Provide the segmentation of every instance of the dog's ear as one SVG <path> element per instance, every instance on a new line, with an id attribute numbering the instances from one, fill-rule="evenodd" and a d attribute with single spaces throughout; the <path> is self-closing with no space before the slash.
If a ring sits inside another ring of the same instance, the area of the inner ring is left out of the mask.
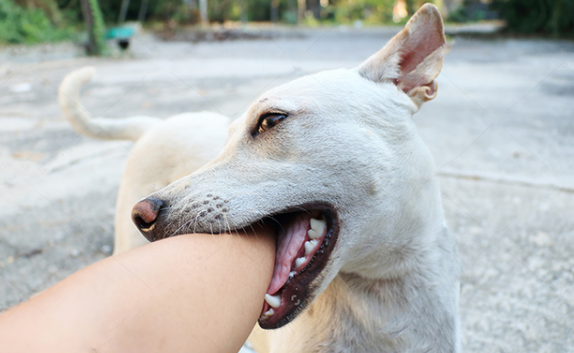
<path id="1" fill-rule="evenodd" d="M 373 55 L 360 65 L 358 70 L 363 77 L 376 82 L 393 82 L 396 86 L 407 94 L 419 108 L 423 103 L 436 97 L 437 85 L 435 79 L 441 70 L 445 49 L 445 38 L 442 19 L 438 8 L 431 4 L 424 4 L 408 22 L 403 30 L 390 40 L 383 49 Z"/>

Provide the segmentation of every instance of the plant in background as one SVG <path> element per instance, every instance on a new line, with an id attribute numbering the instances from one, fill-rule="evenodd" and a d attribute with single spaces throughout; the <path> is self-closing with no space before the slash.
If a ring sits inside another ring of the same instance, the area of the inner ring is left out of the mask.
<path id="1" fill-rule="evenodd" d="M 26 8 L 15 4 L 13 0 L 0 0 L 0 44 L 15 43 L 36 43 L 40 42 L 64 40 L 71 36 L 71 31 L 60 28 L 54 23 L 42 9 L 38 8 Z"/>
<path id="2" fill-rule="evenodd" d="M 574 1 L 570 0 L 495 0 L 493 3 L 493 8 L 499 11 L 501 18 L 507 21 L 507 29 L 512 32 L 524 34 L 532 34 L 549 35 L 557 37 L 562 36 L 574 37 Z"/>
<path id="3" fill-rule="evenodd" d="M 353 23 L 356 21 L 364 21 L 368 24 L 377 24 L 392 23 L 392 17 L 395 0 L 357 0 L 353 1 L 343 0 L 338 0 L 336 1 L 332 1 L 332 5 L 334 8 L 334 18 L 336 23 Z"/>

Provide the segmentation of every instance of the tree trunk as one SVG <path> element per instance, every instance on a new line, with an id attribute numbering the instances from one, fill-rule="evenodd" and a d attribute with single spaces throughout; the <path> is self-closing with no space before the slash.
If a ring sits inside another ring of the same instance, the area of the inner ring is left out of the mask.
<path id="1" fill-rule="evenodd" d="M 318 0 L 308 0 L 309 6 L 313 14 L 313 17 L 316 19 L 320 19 L 320 1 Z"/>
<path id="2" fill-rule="evenodd" d="M 207 4 L 207 0 L 199 0 L 200 16 L 201 25 L 204 27 L 210 26 L 209 25 L 208 13 Z"/>
<path id="3" fill-rule="evenodd" d="M 105 28 L 100 8 L 97 0 L 81 0 L 81 7 L 86 29 L 88 33 L 89 37 L 88 43 L 86 47 L 87 53 L 90 55 L 100 55 L 104 54 L 106 50 L 105 33 Z"/>
<path id="4" fill-rule="evenodd" d="M 120 25 L 124 23 L 126 18 L 127 12 L 129 5 L 130 0 L 122 0 L 122 2 L 120 12 L 118 19 L 118 24 Z"/>
<path id="5" fill-rule="evenodd" d="M 270 16 L 271 22 L 275 22 L 274 23 L 278 21 L 278 14 L 279 0 L 271 0 L 270 7 Z"/>
<path id="6" fill-rule="evenodd" d="M 247 6 L 246 1 L 248 0 L 240 0 L 240 20 L 243 26 L 245 26 L 247 22 Z"/>
<path id="7" fill-rule="evenodd" d="M 81 0 L 81 5 L 82 13 L 84 20 L 85 28 L 88 33 L 88 42 L 86 46 L 86 50 L 89 55 L 94 55 L 96 51 L 96 46 L 95 39 L 93 33 L 93 19 L 91 11 L 90 6 L 87 0 Z"/>
<path id="8" fill-rule="evenodd" d="M 140 7 L 140 9 L 138 15 L 138 22 L 142 23 L 144 22 L 147 11 L 148 3 L 149 0 L 142 0 Z"/>
<path id="9" fill-rule="evenodd" d="M 306 0 L 297 0 L 298 4 L 298 22 L 301 23 L 302 23 L 305 17 L 306 7 Z"/>

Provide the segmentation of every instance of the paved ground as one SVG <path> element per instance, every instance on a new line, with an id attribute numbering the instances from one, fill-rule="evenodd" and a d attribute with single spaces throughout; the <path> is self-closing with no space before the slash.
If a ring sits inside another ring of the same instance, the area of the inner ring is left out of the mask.
<path id="1" fill-rule="evenodd" d="M 421 133 L 436 158 L 448 224 L 457 239 L 465 269 L 462 279 L 461 310 L 465 352 L 574 352 L 574 153 L 574 42 L 527 40 L 480 40 L 457 37 L 440 76 L 438 98 L 427 104 L 415 118 Z M 304 38 L 206 43 L 159 42 L 146 35 L 135 40 L 132 53 L 115 59 L 90 59 L 77 57 L 79 49 L 69 45 L 0 49 L 0 111 L 0 310 L 14 305 L 84 266 L 111 254 L 115 194 L 130 143 L 94 141 L 78 135 L 62 120 L 56 101 L 57 84 L 69 70 L 89 64 L 99 67 L 96 80 L 84 92 L 84 103 L 94 116 L 122 117 L 141 113 L 163 117 L 188 110 L 213 110 L 236 117 L 260 92 L 302 75 L 325 69 L 354 66 L 377 49 L 393 34 L 388 29 L 350 30 L 333 29 L 306 32 Z"/>

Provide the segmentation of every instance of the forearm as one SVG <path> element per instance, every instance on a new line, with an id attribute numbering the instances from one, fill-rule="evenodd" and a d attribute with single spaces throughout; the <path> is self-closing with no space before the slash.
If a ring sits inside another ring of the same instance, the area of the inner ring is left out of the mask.
<path id="1" fill-rule="evenodd" d="M 273 269 L 275 241 L 271 234 L 259 232 L 258 236 L 216 235 L 197 234 L 174 237 L 101 261 L 73 275 L 37 296 L 0 316 L 0 335 L 4 352 L 80 352 L 95 349 L 99 352 L 228 352 L 237 351 L 249 334 L 259 315 Z"/>

